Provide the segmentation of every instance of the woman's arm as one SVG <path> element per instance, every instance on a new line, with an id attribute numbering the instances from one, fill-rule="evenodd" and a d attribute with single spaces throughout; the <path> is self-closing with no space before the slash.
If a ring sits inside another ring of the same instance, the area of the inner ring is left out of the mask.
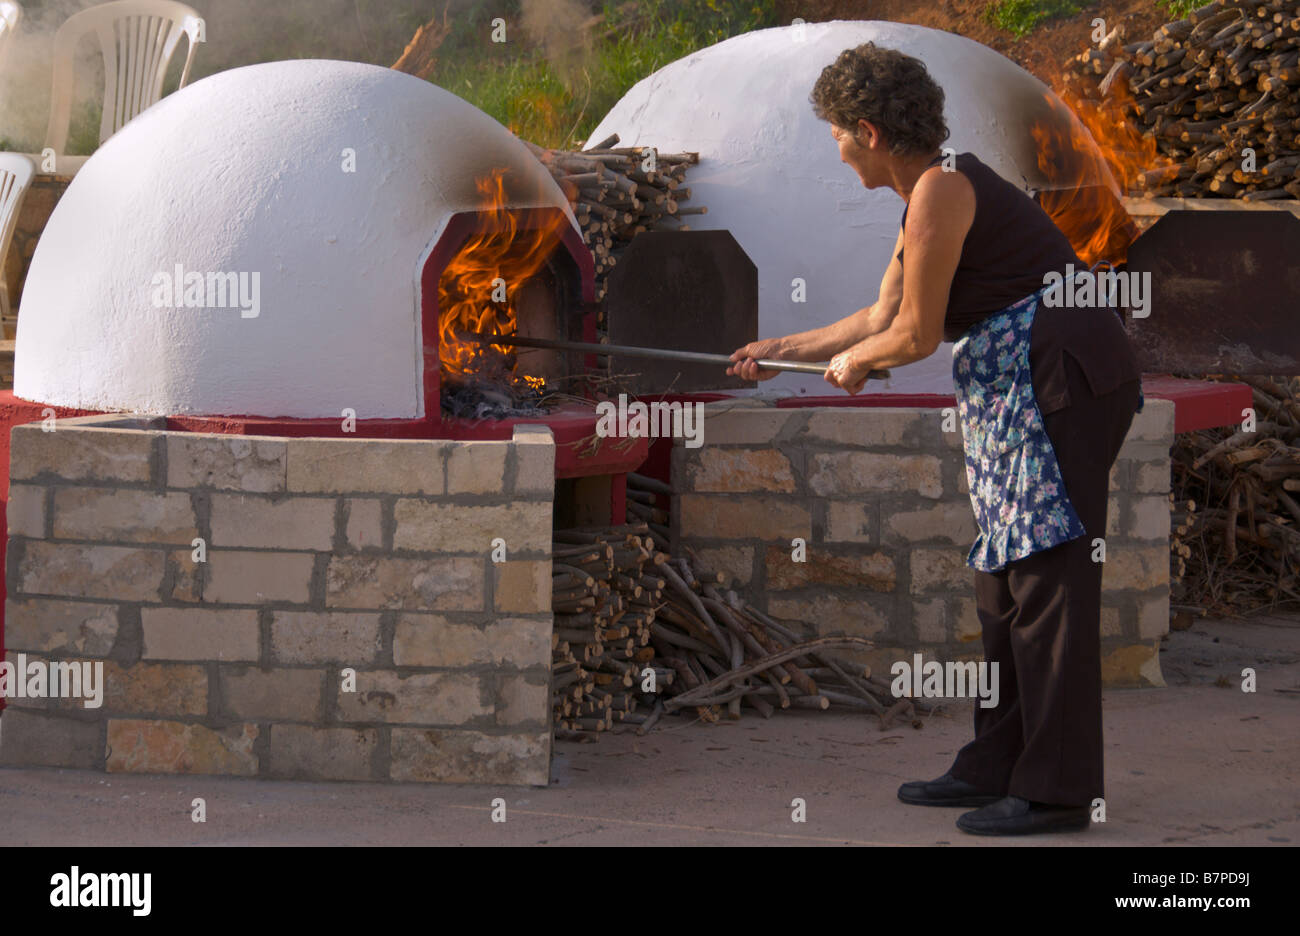
<path id="1" fill-rule="evenodd" d="M 871 336 L 886 330 L 898 313 L 903 291 L 903 269 L 896 256 L 904 243 L 901 229 L 875 303 L 827 326 L 783 337 L 752 342 L 734 352 L 730 358 L 738 363 L 726 371 L 749 380 L 762 380 L 778 375 L 779 371 L 759 368 L 755 361 L 761 359 L 804 361 L 812 362 L 825 360 Z"/>
<path id="2" fill-rule="evenodd" d="M 930 356 L 943 341 L 943 327 L 952 280 L 960 258 L 963 242 L 974 220 L 975 200 L 973 187 L 961 172 L 945 172 L 936 167 L 921 175 L 909 201 L 905 246 L 907 262 L 903 275 L 902 294 L 898 312 L 887 329 L 862 340 L 833 358 L 825 380 L 854 394 L 865 384 L 866 374 L 872 369 L 898 367 Z"/>

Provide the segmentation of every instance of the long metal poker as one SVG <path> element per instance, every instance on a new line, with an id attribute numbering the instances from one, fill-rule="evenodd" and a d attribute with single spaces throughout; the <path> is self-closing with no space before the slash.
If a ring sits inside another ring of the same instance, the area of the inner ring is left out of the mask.
<path id="1" fill-rule="evenodd" d="M 510 335 L 501 335 L 476 332 L 457 332 L 458 336 L 486 344 L 512 345 L 559 350 L 578 351 L 606 355 L 620 355 L 709 364 L 734 364 L 730 356 L 722 354 L 571 341 L 562 341 Z M 819 375 L 823 376 L 828 365 L 823 364 L 763 359 L 756 362 L 760 368 Z M 891 371 L 887 370 L 872 370 L 868 375 L 868 379 L 888 379 Z"/>

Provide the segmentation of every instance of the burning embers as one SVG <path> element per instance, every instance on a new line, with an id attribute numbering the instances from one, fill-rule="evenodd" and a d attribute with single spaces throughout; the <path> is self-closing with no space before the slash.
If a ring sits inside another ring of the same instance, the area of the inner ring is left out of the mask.
<path id="1" fill-rule="evenodd" d="M 556 337 L 553 331 L 557 313 L 544 290 L 530 287 L 560 243 L 565 216 L 559 211 L 534 214 L 543 219 L 538 227 L 523 227 L 520 214 L 507 208 L 503 170 L 497 170 L 476 182 L 483 199 L 472 234 L 441 274 L 438 291 L 441 386 L 441 408 L 445 414 L 459 418 L 477 419 L 539 414 L 547 388 L 545 377 L 520 373 L 516 348 L 465 339 L 460 333 L 471 332 L 506 335 L 520 333 L 521 318 L 528 318 L 532 327 L 552 332 L 541 337 Z M 535 314 L 521 317 L 523 308 L 532 308 Z"/>

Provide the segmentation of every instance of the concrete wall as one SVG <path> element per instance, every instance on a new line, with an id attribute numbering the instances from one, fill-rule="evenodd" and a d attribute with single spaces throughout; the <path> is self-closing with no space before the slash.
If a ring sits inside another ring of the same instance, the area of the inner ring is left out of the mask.
<path id="1" fill-rule="evenodd" d="M 0 763 L 151 773 L 197 773 L 304 779 L 547 784 L 550 755 L 549 669 L 551 656 L 550 547 L 555 447 L 546 427 L 521 427 L 509 443 L 253 437 L 162 431 L 161 421 L 95 416 L 17 427 L 12 431 L 6 658 L 102 661 L 106 686 L 102 708 L 86 708 L 80 699 L 10 699 L 0 734 Z M 490 554 L 494 537 L 504 538 L 508 561 L 495 563 Z M 206 561 L 194 562 L 194 539 L 205 541 Z M 356 671 L 352 692 L 344 670 Z"/>
<path id="2" fill-rule="evenodd" d="M 813 622 L 822 633 L 840 632 L 869 638 L 877 647 L 861 658 L 880 674 L 917 651 L 938 660 L 977 659 L 982 653 L 971 569 L 964 563 L 976 533 L 966 480 L 960 430 L 943 432 L 943 410 L 915 408 L 775 408 L 751 400 L 707 404 L 701 448 L 689 449 L 678 439 L 673 450 L 672 482 L 681 493 L 673 515 L 674 535 L 694 549 L 709 568 L 727 572 L 746 593 L 773 615 Z M 1159 639 L 1168 630 L 1170 448 L 1174 438 L 1174 405 L 1167 400 L 1149 399 L 1133 425 L 1112 472 L 1101 627 L 1104 682 L 1110 686 L 1163 685 L 1157 654 Z M 798 536 L 807 542 L 807 562 L 793 562 L 791 541 Z"/>

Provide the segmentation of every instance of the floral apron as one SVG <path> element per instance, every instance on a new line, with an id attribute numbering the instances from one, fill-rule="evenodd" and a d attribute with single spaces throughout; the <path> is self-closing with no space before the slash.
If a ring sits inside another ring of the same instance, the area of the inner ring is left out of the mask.
<path id="1" fill-rule="evenodd" d="M 979 571 L 995 572 L 1012 561 L 1085 535 L 1085 529 L 1067 495 L 1053 445 L 1045 429 L 1031 380 L 1030 341 L 1032 323 L 1045 287 L 969 328 L 954 345 L 953 370 L 963 434 L 967 480 L 979 533 L 967 557 L 967 565 Z"/>

